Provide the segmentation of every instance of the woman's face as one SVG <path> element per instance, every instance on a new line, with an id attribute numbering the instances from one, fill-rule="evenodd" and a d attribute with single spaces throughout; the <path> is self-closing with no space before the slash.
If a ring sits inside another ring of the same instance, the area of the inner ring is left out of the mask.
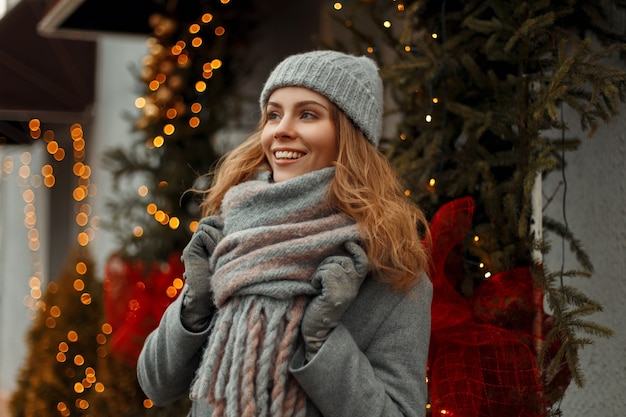
<path id="1" fill-rule="evenodd" d="M 273 172 L 273 178 L 275 182 L 283 181 L 317 170 L 333 165 L 337 158 L 338 150 L 336 130 L 331 113 L 332 104 L 326 97 L 309 89 L 301 87 L 283 87 L 273 91 L 268 100 L 266 111 L 267 118 L 261 133 L 261 142 L 264 152 Z"/>

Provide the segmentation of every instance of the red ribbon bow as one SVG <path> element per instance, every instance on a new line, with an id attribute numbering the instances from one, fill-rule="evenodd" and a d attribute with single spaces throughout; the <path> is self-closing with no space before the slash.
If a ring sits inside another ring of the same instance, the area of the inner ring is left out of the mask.
<path id="1" fill-rule="evenodd" d="M 538 417 L 546 414 L 546 402 L 534 350 L 537 335 L 533 335 L 533 323 L 538 313 L 547 318 L 541 304 L 537 305 L 533 283 L 529 268 L 520 268 L 496 274 L 475 288 L 474 296 L 465 297 L 456 289 L 463 278 L 462 261 L 459 251 L 463 239 L 470 229 L 474 208 L 473 198 L 465 197 L 443 205 L 434 216 L 430 224 L 433 241 L 433 287 L 431 348 L 428 361 L 432 415 L 468 417 Z M 538 337 L 542 338 L 546 326 Z"/>

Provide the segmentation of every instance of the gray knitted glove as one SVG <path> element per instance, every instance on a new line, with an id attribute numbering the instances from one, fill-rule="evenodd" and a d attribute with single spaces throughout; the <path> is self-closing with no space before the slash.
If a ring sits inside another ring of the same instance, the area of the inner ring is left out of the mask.
<path id="1" fill-rule="evenodd" d="M 360 287 L 368 271 L 368 259 L 364 250 L 357 244 L 353 242 L 348 242 L 344 245 L 351 256 L 333 256 L 326 258 L 312 275 L 311 281 L 314 286 L 321 289 L 321 293 L 311 299 L 305 310 L 301 324 L 301 331 L 305 344 L 305 358 L 309 362 L 327 339 L 330 333 L 338 324 L 344 313 L 356 297 Z"/>
<path id="2" fill-rule="evenodd" d="M 181 317 L 183 325 L 188 329 L 194 331 L 200 331 L 208 325 L 215 309 L 212 299 L 210 281 L 211 272 L 209 260 L 217 244 L 222 238 L 223 221 L 218 215 L 202 218 L 190 241 L 183 251 L 181 259 L 185 267 L 184 277 L 188 288 L 184 296 Z"/>

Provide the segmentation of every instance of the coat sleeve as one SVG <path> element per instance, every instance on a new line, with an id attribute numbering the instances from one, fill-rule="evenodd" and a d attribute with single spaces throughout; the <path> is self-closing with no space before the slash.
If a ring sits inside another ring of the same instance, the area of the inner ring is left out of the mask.
<path id="1" fill-rule="evenodd" d="M 350 330 L 343 324 L 334 329 L 320 350 L 309 363 L 304 364 L 302 347 L 298 350 L 291 363 L 291 372 L 308 396 L 324 417 L 358 416 L 411 417 L 424 416 L 427 396 L 426 377 L 426 366 L 430 336 L 430 309 L 432 297 L 432 284 L 425 275 L 414 290 L 408 293 L 387 312 L 387 316 L 380 322 L 374 324 L 373 336 L 360 348 L 353 334 L 361 331 L 357 327 Z M 383 301 L 377 306 L 385 310 Z"/>
<path id="2" fill-rule="evenodd" d="M 181 309 L 185 290 L 166 310 L 157 328 L 147 337 L 139 357 L 137 367 L 137 373 L 139 384 L 146 395 L 157 405 L 164 405 L 177 399 L 189 393 L 190 386 L 200 362 L 204 345 L 211 330 L 211 325 L 205 331 L 196 333 L 188 331 L 181 322 Z"/>

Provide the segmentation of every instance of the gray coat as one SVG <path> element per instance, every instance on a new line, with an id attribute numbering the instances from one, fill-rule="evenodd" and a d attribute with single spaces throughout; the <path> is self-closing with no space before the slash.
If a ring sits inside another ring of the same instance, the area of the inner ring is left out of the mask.
<path id="1" fill-rule="evenodd" d="M 361 288 L 357 298 L 345 314 L 340 325 L 334 329 L 313 360 L 305 365 L 302 346 L 290 361 L 290 371 L 308 396 L 306 417 L 391 417 L 398 416 L 413 417 L 424 416 L 427 393 L 425 376 L 430 334 L 430 308 L 432 296 L 432 285 L 427 277 L 423 276 L 418 285 L 409 293 L 392 291 L 389 286 L 368 278 Z M 182 325 L 180 315 L 182 295 L 166 311 L 159 326 L 147 338 L 138 362 L 138 379 L 146 395 L 157 405 L 163 405 L 189 393 L 189 388 L 200 362 L 203 348 L 212 327 L 201 333 L 188 332 Z M 210 417 L 213 409 L 207 403 L 194 401 L 189 417 Z"/>

